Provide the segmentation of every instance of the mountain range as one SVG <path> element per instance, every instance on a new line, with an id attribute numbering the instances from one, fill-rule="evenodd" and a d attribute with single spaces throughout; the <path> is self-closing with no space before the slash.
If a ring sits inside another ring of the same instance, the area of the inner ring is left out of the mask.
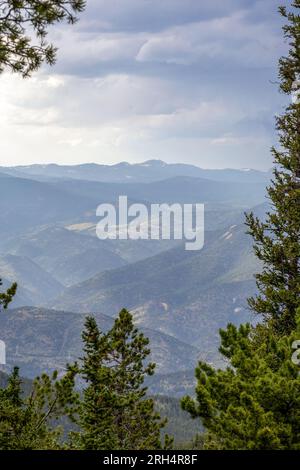
<path id="1" fill-rule="evenodd" d="M 230 321 L 236 323 L 249 319 L 249 313 L 246 307 L 246 297 L 255 292 L 254 273 L 260 268 L 252 252 L 251 241 L 245 233 L 245 225 L 239 224 L 222 231 L 206 233 L 206 244 L 200 252 L 188 252 L 181 246 L 166 251 L 150 258 L 99 274 L 83 282 L 67 288 L 62 294 L 48 304 L 53 308 L 82 312 L 91 311 L 104 313 L 114 317 L 123 306 L 134 313 L 137 324 L 158 330 L 194 345 L 204 354 L 216 348 L 218 328 L 224 326 Z"/>
<path id="2" fill-rule="evenodd" d="M 86 314 L 95 314 L 101 328 L 107 330 L 121 308 L 126 307 L 132 312 L 136 323 L 151 340 L 152 359 L 157 363 L 157 373 L 149 385 L 151 392 L 177 396 L 185 390 L 191 391 L 194 385 L 193 370 L 199 357 L 222 367 L 218 353 L 218 330 L 230 322 L 256 321 L 248 310 L 246 299 L 256 291 L 254 275 L 261 268 L 254 256 L 250 237 L 245 233 L 244 212 L 252 209 L 262 218 L 268 209 L 265 193 L 270 173 L 251 170 L 204 170 L 195 166 L 182 164 L 169 164 L 154 160 L 133 165 L 125 163 L 110 166 L 90 164 L 73 166 L 39 165 L 0 168 L 0 273 L 5 287 L 16 280 L 18 284 L 18 293 L 9 311 L 0 316 L 1 339 L 6 341 L 8 353 L 7 372 L 13 364 L 20 364 L 22 374 L 29 377 L 54 368 L 62 370 L 68 358 L 73 359 L 81 354 L 80 334 Z M 117 205 L 119 195 L 127 195 L 129 203 L 142 202 L 148 207 L 153 203 L 205 203 L 205 243 L 202 251 L 186 252 L 182 241 L 174 240 L 99 240 L 96 236 L 96 207 L 103 202 Z"/>
<path id="3" fill-rule="evenodd" d="M 0 172 L 6 173 L 14 176 L 27 177 L 34 179 L 40 179 L 43 181 L 51 179 L 81 179 L 95 181 L 120 183 L 135 182 L 141 183 L 150 182 L 167 179 L 177 176 L 187 176 L 203 178 L 216 181 L 244 182 L 262 182 L 266 183 L 270 178 L 270 172 L 265 172 L 249 169 L 235 170 L 237 169 L 227 169 L 217 170 L 203 169 L 193 165 L 178 163 L 169 164 L 160 160 L 149 160 L 142 163 L 132 164 L 127 162 L 123 162 L 113 165 L 107 165 L 91 163 L 76 165 L 38 164 L 22 166 L 8 167 L 0 167 Z"/>

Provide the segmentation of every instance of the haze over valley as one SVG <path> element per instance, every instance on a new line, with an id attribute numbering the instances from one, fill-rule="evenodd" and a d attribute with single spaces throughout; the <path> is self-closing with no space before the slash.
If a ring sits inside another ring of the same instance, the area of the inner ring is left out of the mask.
<path id="1" fill-rule="evenodd" d="M 1 338 L 7 343 L 7 371 L 15 364 L 20 364 L 22 375 L 31 378 L 43 371 L 62 370 L 66 361 L 80 357 L 81 345 L 80 336 L 85 315 L 93 312 L 102 330 L 107 330 L 121 308 L 126 307 L 132 312 L 136 323 L 151 340 L 152 359 L 157 363 L 157 374 L 149 383 L 150 391 L 176 396 L 193 386 L 193 368 L 199 358 L 222 366 L 218 352 L 218 330 L 229 322 L 237 324 L 250 320 L 255 321 L 247 308 L 246 298 L 255 292 L 254 274 L 260 268 L 253 254 L 251 240 L 245 233 L 244 212 L 253 209 L 261 218 L 267 210 L 266 188 L 270 173 L 251 170 L 205 170 L 186 164 L 169 164 L 153 160 L 140 164 L 123 163 L 111 166 L 90 164 L 69 167 L 56 165 L 31 165 L 24 167 L 1 167 L 0 172 L 0 216 L 1 228 L 0 251 L 0 269 L 5 287 L 15 280 L 20 286 L 9 311 L 0 317 Z M 181 240 L 99 240 L 96 236 L 96 208 L 101 202 L 116 204 L 119 196 L 126 194 L 130 202 L 140 202 L 148 206 L 152 203 L 205 203 L 205 245 L 201 251 L 186 251 Z M 185 378 L 178 387 L 180 376 Z"/>

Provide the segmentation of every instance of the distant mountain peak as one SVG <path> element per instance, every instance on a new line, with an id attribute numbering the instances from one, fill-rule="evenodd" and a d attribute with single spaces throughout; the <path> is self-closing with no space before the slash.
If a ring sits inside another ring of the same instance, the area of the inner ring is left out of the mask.
<path id="1" fill-rule="evenodd" d="M 161 160 L 157 159 L 150 159 L 140 164 L 140 166 L 145 166 L 160 167 L 164 167 L 168 165 L 167 163 Z"/>
<path id="2" fill-rule="evenodd" d="M 188 163 L 168 163 L 159 159 L 150 159 L 143 162 L 135 163 L 131 163 L 124 161 L 115 164 L 93 163 L 92 162 L 75 165 L 64 165 L 50 164 L 32 165 L 12 167 L 0 167 L 0 172 L 21 178 L 33 179 L 39 181 L 53 181 L 53 179 L 84 180 L 111 183 L 142 183 L 163 181 L 169 178 L 178 177 L 205 178 L 203 179 L 224 182 L 254 182 L 265 183 L 269 182 L 270 177 L 270 173 L 251 169 L 204 169 L 198 166 Z"/>

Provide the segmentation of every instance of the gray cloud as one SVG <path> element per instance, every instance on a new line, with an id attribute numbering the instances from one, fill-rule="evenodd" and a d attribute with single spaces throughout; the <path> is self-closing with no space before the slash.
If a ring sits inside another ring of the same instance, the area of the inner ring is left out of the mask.
<path id="1" fill-rule="evenodd" d="M 109 31 L 152 32 L 156 32 L 175 25 L 180 25 L 203 20 L 225 16 L 238 9 L 250 7 L 258 1 L 248 0 L 212 0 L 208 1 L 200 0 L 109 0 L 89 0 L 87 9 L 84 20 L 78 28 L 84 28 L 84 22 L 88 23 L 94 30 L 102 32 Z M 266 3 L 271 3 L 267 0 Z"/>
<path id="2" fill-rule="evenodd" d="M 284 99 L 270 82 L 276 80 L 277 58 L 286 52 L 280 29 L 281 23 L 274 0 L 144 0 L 90 0 L 81 21 L 74 27 L 61 27 L 53 29 L 50 37 L 59 47 L 58 62 L 52 70 L 45 66 L 41 72 L 25 82 L 16 78 L 1 77 L 0 104 L 5 113 L 0 130 L 0 163 L 4 165 L 9 158 L 17 162 L 39 161 L 78 162 L 90 160 L 111 162 L 121 160 L 139 161 L 154 157 L 174 161 L 187 160 L 203 166 L 270 167 L 271 159 L 268 149 L 275 137 L 273 115 L 281 111 Z M 41 155 L 40 147 L 45 149 Z"/>

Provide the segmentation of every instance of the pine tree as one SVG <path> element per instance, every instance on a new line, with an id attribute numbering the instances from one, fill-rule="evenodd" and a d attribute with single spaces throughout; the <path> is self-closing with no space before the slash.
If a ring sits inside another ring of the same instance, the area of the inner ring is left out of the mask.
<path id="1" fill-rule="evenodd" d="M 21 74 L 24 77 L 30 76 L 31 73 L 39 68 L 44 61 L 51 66 L 55 62 L 56 54 L 56 49 L 52 44 L 48 44 L 46 40 L 48 32 L 48 27 L 56 23 L 66 22 L 72 24 L 77 21 L 76 14 L 82 12 L 85 7 L 85 0 L 4 0 L 0 2 L 0 73 L 5 69 Z"/>
<path id="2" fill-rule="evenodd" d="M 256 255 L 263 263 L 263 271 L 256 276 L 259 295 L 248 300 L 253 311 L 262 316 L 262 323 L 255 326 L 243 325 L 238 328 L 230 324 L 226 330 L 220 332 L 221 338 L 220 352 L 229 361 L 226 370 L 216 370 L 209 365 L 201 362 L 196 370 L 197 383 L 196 400 L 186 396 L 182 401 L 183 408 L 195 418 L 200 417 L 207 431 L 205 447 L 219 449 L 263 449 L 300 450 L 300 389 L 299 360 L 293 363 L 294 349 L 300 338 L 300 115 L 300 17 L 297 12 L 300 7 L 300 0 L 294 0 L 290 13 L 283 6 L 279 11 L 289 22 L 283 29 L 290 46 L 289 56 L 280 60 L 279 73 L 282 91 L 293 98 L 284 115 L 277 119 L 281 150 L 273 150 L 276 165 L 272 185 L 268 190 L 273 208 L 267 215 L 266 222 L 261 222 L 252 214 L 247 216 L 248 231 L 254 238 Z"/>
<path id="3" fill-rule="evenodd" d="M 84 349 L 83 365 L 80 372 L 87 385 L 84 391 L 79 416 L 78 424 L 81 432 L 73 434 L 73 444 L 76 448 L 93 450 L 161 449 L 160 433 L 165 423 L 155 411 L 153 400 L 146 397 L 146 389 L 143 385 L 145 377 L 154 374 L 155 364 L 145 364 L 150 351 L 148 347 L 149 340 L 133 326 L 132 315 L 123 308 L 110 331 L 106 333 L 100 332 L 94 318 L 89 316 L 86 320 L 85 329 L 83 333 Z"/>
<path id="4" fill-rule="evenodd" d="M 285 7 L 280 8 L 281 15 L 288 20 L 288 24 L 284 27 L 284 33 L 290 47 L 289 56 L 280 59 L 279 68 L 280 88 L 283 93 L 291 96 L 292 100 L 283 116 L 277 118 L 277 128 L 279 132 L 280 150 L 272 149 L 276 164 L 272 186 L 267 190 L 274 210 L 268 212 L 266 222 L 261 222 L 252 213 L 246 217 L 249 230 L 255 241 L 255 254 L 263 263 L 264 267 L 262 272 L 256 276 L 259 292 L 259 296 L 249 299 L 249 305 L 254 312 L 261 315 L 273 327 L 275 332 L 280 335 L 291 332 L 295 327 L 295 312 L 299 305 L 300 291 L 300 98 L 300 17 L 296 10 L 300 7 L 300 0 L 295 0 L 291 5 L 295 8 L 289 13 Z"/>
<path id="5" fill-rule="evenodd" d="M 63 378 L 58 379 L 56 371 L 50 378 L 46 373 L 34 380 L 31 391 L 27 394 L 24 393 L 18 368 L 14 368 L 12 373 L 8 379 L 8 384 L 6 388 L 0 388 L 0 450 L 34 450 L 57 449 L 64 447 L 61 440 L 62 432 L 62 427 L 57 424 L 57 420 L 66 419 L 68 416 L 71 420 L 77 410 L 77 406 L 79 399 L 78 394 L 74 390 L 74 382 L 77 368 L 69 366 Z"/>
<path id="6" fill-rule="evenodd" d="M 300 450 L 300 398 L 299 359 L 295 364 L 291 361 L 294 341 L 300 339 L 300 309 L 297 318 L 297 328 L 289 337 L 285 336 L 278 339 L 270 329 L 264 343 L 254 347 L 251 335 L 253 331 L 250 325 L 243 325 L 238 328 L 233 325 L 228 325 L 227 330 L 221 332 L 221 352 L 230 362 L 230 366 L 225 370 L 216 370 L 212 367 L 201 362 L 196 370 L 196 375 L 198 382 L 196 390 L 196 401 L 186 396 L 182 401 L 182 407 L 195 418 L 200 416 L 207 431 L 205 447 L 209 449 L 252 450 Z"/>
<path id="7" fill-rule="evenodd" d="M 17 289 L 17 284 L 15 283 L 14 282 L 8 290 L 7 288 L 7 291 L 3 293 L 0 293 L 0 311 L 2 307 L 3 308 L 6 309 L 13 299 L 14 295 L 15 296 Z M 2 286 L 2 282 L 0 278 L 0 287 Z"/>

